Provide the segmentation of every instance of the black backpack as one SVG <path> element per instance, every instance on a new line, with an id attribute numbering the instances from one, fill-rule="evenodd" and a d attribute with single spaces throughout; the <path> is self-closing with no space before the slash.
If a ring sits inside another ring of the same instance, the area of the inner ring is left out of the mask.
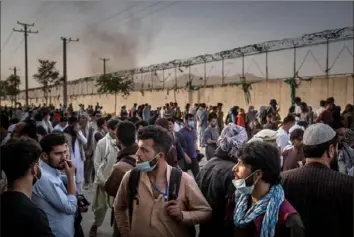
<path id="1" fill-rule="evenodd" d="M 129 217 L 129 222 L 132 223 L 132 219 L 133 211 L 134 200 L 136 200 L 137 205 L 139 205 L 138 193 L 138 189 L 140 177 L 140 171 L 135 168 L 131 170 L 131 171 L 128 183 L 128 193 L 129 199 L 128 203 Z M 182 172 L 180 169 L 172 167 L 172 168 L 169 185 L 168 196 L 168 200 L 175 200 L 177 199 L 180 186 L 181 176 L 182 178 Z M 189 228 L 190 237 L 194 237 L 196 236 L 196 232 L 194 226 L 190 227 Z"/>

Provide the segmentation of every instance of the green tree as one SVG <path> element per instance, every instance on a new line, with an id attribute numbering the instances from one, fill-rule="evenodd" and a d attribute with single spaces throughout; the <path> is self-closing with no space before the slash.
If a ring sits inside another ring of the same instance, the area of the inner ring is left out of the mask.
<path id="1" fill-rule="evenodd" d="M 39 64 L 38 71 L 37 73 L 33 75 L 33 77 L 42 87 L 46 104 L 48 104 L 48 97 L 52 87 L 60 84 L 63 78 L 59 76 L 59 72 L 57 68 L 56 67 L 56 62 L 54 61 L 40 59 L 38 60 Z"/>
<path id="2" fill-rule="evenodd" d="M 0 80 L 0 96 L 2 97 L 6 97 L 7 95 L 7 85 L 8 87 L 7 82 L 6 80 Z"/>
<path id="3" fill-rule="evenodd" d="M 116 114 L 117 98 L 117 94 L 121 94 L 124 96 L 128 96 L 130 93 L 134 88 L 133 80 L 128 76 L 123 75 L 107 74 L 106 75 L 102 75 L 98 78 L 96 82 L 96 86 L 98 87 L 98 93 L 107 94 L 115 94 L 115 112 Z"/>
<path id="4" fill-rule="evenodd" d="M 6 79 L 5 88 L 5 92 L 7 96 L 9 96 L 11 101 L 16 105 L 17 96 L 20 92 L 19 88 L 20 82 L 21 84 L 20 77 L 18 76 L 16 76 L 13 74 Z"/>

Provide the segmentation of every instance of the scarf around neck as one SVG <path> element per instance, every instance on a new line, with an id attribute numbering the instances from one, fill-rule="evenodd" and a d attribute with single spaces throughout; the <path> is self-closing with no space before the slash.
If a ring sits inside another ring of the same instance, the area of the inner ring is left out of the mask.
<path id="1" fill-rule="evenodd" d="M 280 184 L 272 186 L 268 193 L 260 200 L 247 211 L 248 203 L 250 195 L 240 194 L 236 192 L 237 201 L 235 209 L 234 218 L 234 222 L 235 226 L 243 228 L 253 221 L 259 216 L 264 215 L 262 223 L 260 237 L 274 237 L 275 233 L 275 228 L 278 221 L 278 217 L 279 209 L 281 205 L 284 200 L 284 193 L 283 189 Z"/>

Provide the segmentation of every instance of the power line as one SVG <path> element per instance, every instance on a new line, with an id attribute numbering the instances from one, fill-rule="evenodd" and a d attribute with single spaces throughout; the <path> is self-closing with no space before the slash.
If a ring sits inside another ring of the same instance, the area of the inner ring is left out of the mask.
<path id="1" fill-rule="evenodd" d="M 99 27 L 97 26 L 104 22 L 105 22 L 118 16 L 121 15 L 127 11 L 129 11 L 138 5 L 140 3 L 136 3 L 131 6 L 123 10 L 113 14 L 100 20 L 99 21 L 92 24 L 88 27 L 90 28 Z M 60 52 L 56 52 L 60 47 L 61 46 L 57 47 L 56 47 L 52 50 L 47 52 L 46 54 L 55 55 L 59 53 Z M 82 36 L 82 32 L 79 32 L 79 35 Z"/>
<path id="2" fill-rule="evenodd" d="M 133 19 L 137 20 L 141 20 L 156 13 L 166 9 L 169 7 L 171 7 L 171 6 L 176 4 L 180 2 L 175 1 L 177 2 L 173 2 L 169 4 L 166 6 L 164 6 L 158 9 L 155 10 L 157 11 L 152 12 L 147 15 L 140 17 L 133 17 Z M 149 7 L 145 9 L 143 10 L 145 10 L 149 8 L 151 7 Z M 121 25 L 122 25 L 125 23 L 123 22 Z M 157 2 L 160 3 L 162 2 Z M 152 4 L 155 5 L 157 4 Z M 152 5 L 151 6 L 152 8 Z M 129 19 L 128 20 L 129 22 Z"/>
<path id="3" fill-rule="evenodd" d="M 2 46 L 2 50 L 5 48 L 9 41 L 14 32 L 12 30 L 5 41 L 4 45 Z"/>

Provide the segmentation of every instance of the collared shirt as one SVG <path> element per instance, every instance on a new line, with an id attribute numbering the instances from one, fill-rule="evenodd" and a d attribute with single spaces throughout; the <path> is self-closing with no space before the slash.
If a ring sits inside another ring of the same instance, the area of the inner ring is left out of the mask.
<path id="1" fill-rule="evenodd" d="M 124 176 L 115 199 L 114 208 L 115 217 L 117 221 L 118 228 L 121 232 L 122 237 L 173 237 L 184 237 L 188 236 L 188 226 L 192 226 L 207 220 L 211 217 L 212 210 L 205 198 L 199 189 L 193 177 L 184 172 L 182 176 L 177 200 L 176 200 L 182 211 L 183 219 L 181 223 L 174 221 L 166 212 L 166 202 L 163 194 L 159 194 L 158 198 L 154 198 L 152 185 L 147 174 L 142 172 L 140 175 L 138 190 L 139 204 L 134 200 L 133 207 L 132 223 L 129 223 L 128 208 L 128 199 L 130 170 Z M 168 165 L 166 173 L 167 181 L 169 184 L 172 167 Z"/>
<path id="2" fill-rule="evenodd" d="M 192 159 L 193 159 L 197 157 L 196 148 L 196 135 L 194 130 L 190 130 L 186 127 L 182 129 L 181 130 L 180 132 L 184 135 L 186 143 L 185 151 L 188 156 Z"/>
<path id="3" fill-rule="evenodd" d="M 47 164 L 43 162 L 40 166 L 42 173 L 41 177 L 36 183 L 33 188 L 33 192 L 32 199 L 36 204 L 40 208 L 45 212 L 48 218 L 50 226 L 54 235 L 57 237 L 73 237 L 75 232 L 74 227 L 74 218 L 77 208 L 77 199 L 75 195 L 68 194 L 67 190 L 61 178 L 60 172 L 56 169 L 51 167 Z"/>

